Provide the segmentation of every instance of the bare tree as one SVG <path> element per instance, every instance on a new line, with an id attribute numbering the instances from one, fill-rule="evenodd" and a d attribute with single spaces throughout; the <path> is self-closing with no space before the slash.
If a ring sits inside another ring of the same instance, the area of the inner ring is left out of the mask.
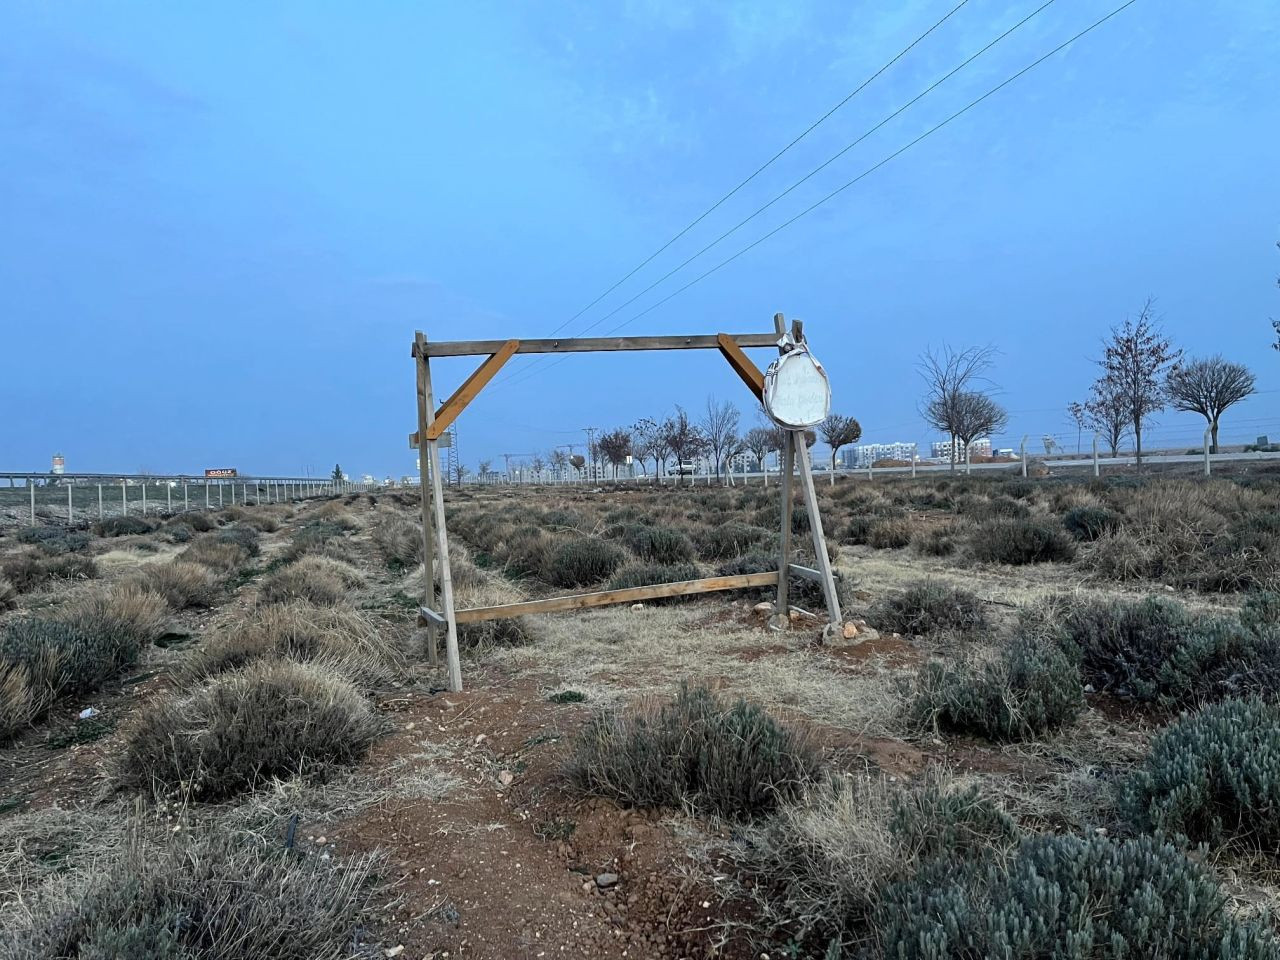
<path id="1" fill-rule="evenodd" d="M 623 427 L 601 435 L 599 442 L 599 448 L 607 462 L 612 466 L 613 478 L 617 479 L 618 467 L 624 464 L 632 449 L 632 439 L 630 431 Z"/>
<path id="2" fill-rule="evenodd" d="M 670 455 L 668 440 L 668 422 L 644 418 L 639 421 L 631 428 L 633 440 L 633 455 L 642 460 L 652 458 L 655 469 L 654 479 L 656 484 L 661 478 L 662 466 Z"/>
<path id="3" fill-rule="evenodd" d="M 767 427 L 758 426 L 747 431 L 743 438 L 744 449 L 751 453 L 756 462 L 759 469 L 763 469 L 768 454 L 777 449 L 775 432 Z"/>
<path id="4" fill-rule="evenodd" d="M 453 466 L 452 482 L 456 485 L 461 486 L 465 478 L 469 472 L 469 468 L 460 462 Z"/>
<path id="5" fill-rule="evenodd" d="M 560 448 L 555 448 L 549 452 L 549 460 L 552 466 L 558 475 L 563 477 L 568 465 L 569 457 L 565 450 Z"/>
<path id="6" fill-rule="evenodd" d="M 487 459 L 478 461 L 478 477 L 480 482 L 484 483 L 491 470 L 492 461 Z"/>
<path id="7" fill-rule="evenodd" d="M 920 358 L 918 369 L 926 385 L 926 392 L 921 405 L 921 414 L 929 425 L 947 435 L 951 443 L 951 470 L 955 468 L 959 418 L 961 414 L 961 395 L 974 392 L 972 385 L 986 381 L 986 372 L 993 366 L 996 354 L 994 347 L 971 347 L 959 351 L 945 344 L 937 354 L 930 348 Z"/>
<path id="8" fill-rule="evenodd" d="M 665 429 L 664 436 L 667 447 L 679 464 L 692 460 L 703 453 L 707 445 L 707 441 L 697 426 L 692 423 L 683 408 L 677 406 L 674 415 L 668 418 L 664 424 Z M 689 481 L 692 486 L 692 473 Z"/>
<path id="9" fill-rule="evenodd" d="M 1142 463 L 1142 425 L 1149 417 L 1165 407 L 1167 400 L 1165 377 L 1177 365 L 1182 353 L 1162 331 L 1154 314 L 1154 298 L 1148 298 L 1137 318 L 1128 317 L 1120 326 L 1113 328 L 1110 339 L 1104 342 L 1104 357 L 1098 362 L 1111 389 L 1123 400 L 1134 436 L 1136 461 L 1140 472 Z"/>
<path id="10" fill-rule="evenodd" d="M 974 391 L 962 391 L 955 396 L 952 401 L 953 428 L 955 437 L 962 443 L 966 452 L 966 464 L 969 460 L 968 451 L 972 442 L 977 439 L 990 436 L 1006 427 L 1008 420 L 1007 412 L 997 403 L 985 394 Z"/>
<path id="11" fill-rule="evenodd" d="M 1211 431 L 1211 453 L 1218 453 L 1219 420 L 1226 410 L 1256 392 L 1255 377 L 1244 365 L 1224 360 L 1219 354 L 1208 358 L 1196 359 L 1172 370 L 1167 376 L 1166 387 L 1170 404 L 1176 410 L 1197 413 L 1204 416 Z"/>
<path id="12" fill-rule="evenodd" d="M 1068 404 L 1067 411 L 1072 420 L 1077 427 L 1077 455 L 1081 453 L 1081 442 L 1083 429 L 1088 425 L 1089 419 L 1089 415 L 1085 405 L 1074 401 Z"/>
<path id="13" fill-rule="evenodd" d="M 535 482 L 541 482 L 543 478 L 543 472 L 546 465 L 546 461 L 542 454 L 534 454 L 531 459 L 530 463 L 534 476 Z"/>
<path id="14" fill-rule="evenodd" d="M 1129 428 L 1129 415 L 1125 400 L 1113 387 L 1112 383 L 1105 378 L 1101 378 L 1092 385 L 1090 398 L 1084 405 L 1086 417 L 1085 425 L 1103 436 L 1111 451 L 1112 458 L 1118 457 L 1118 450 Z"/>
<path id="15" fill-rule="evenodd" d="M 818 427 L 823 440 L 831 449 L 831 485 L 835 485 L 836 462 L 839 448 L 856 442 L 862 437 L 862 428 L 855 418 L 838 414 L 832 414 Z"/>
<path id="16" fill-rule="evenodd" d="M 705 415 L 700 425 L 700 431 L 706 442 L 706 448 L 712 458 L 717 479 L 722 481 L 722 468 L 731 457 L 742 450 L 742 441 L 738 434 L 738 428 L 740 421 L 740 411 L 731 401 L 717 402 L 713 396 L 707 398 Z"/>

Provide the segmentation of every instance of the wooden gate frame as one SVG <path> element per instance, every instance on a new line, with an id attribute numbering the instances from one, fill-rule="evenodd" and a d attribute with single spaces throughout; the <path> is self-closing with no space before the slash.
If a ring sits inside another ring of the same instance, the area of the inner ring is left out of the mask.
<path id="1" fill-rule="evenodd" d="M 417 621 L 427 629 L 429 663 L 437 664 L 438 631 L 445 629 L 449 690 L 463 690 L 457 634 L 457 624 L 716 591 L 776 585 L 777 594 L 775 625 L 785 625 L 789 614 L 789 575 L 815 580 L 822 585 L 831 626 L 840 623 L 841 613 L 818 506 L 809 452 L 803 430 L 784 429 L 781 484 L 780 570 L 562 596 L 480 608 L 455 610 L 449 557 L 439 452 L 439 438 L 514 354 L 695 349 L 717 349 L 761 403 L 765 377 L 742 349 L 775 346 L 782 355 L 805 341 L 802 322 L 794 321 L 788 338 L 782 313 L 777 313 L 774 334 L 679 336 L 430 342 L 417 330 L 411 353 L 416 362 L 418 428 L 409 438 L 411 447 L 418 448 L 423 522 L 424 585 Z M 436 409 L 433 399 L 430 357 L 486 356 L 486 360 Z M 794 473 L 798 462 L 803 500 L 814 544 L 816 570 L 792 563 L 792 517 L 794 501 Z M 436 561 L 439 565 L 439 608 L 436 589 Z"/>

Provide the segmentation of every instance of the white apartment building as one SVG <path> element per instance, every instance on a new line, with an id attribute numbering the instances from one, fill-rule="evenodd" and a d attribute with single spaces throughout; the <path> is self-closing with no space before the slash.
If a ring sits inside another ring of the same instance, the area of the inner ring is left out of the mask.
<path id="1" fill-rule="evenodd" d="M 865 444 L 843 449 L 839 460 L 845 469 L 864 469 L 878 461 L 889 460 L 911 462 L 918 457 L 918 447 L 916 443 L 897 442 L 880 444 Z"/>
<path id="2" fill-rule="evenodd" d="M 990 457 L 992 453 L 992 443 L 990 438 L 980 438 L 970 442 L 969 449 L 971 457 Z M 947 440 L 942 440 L 931 443 L 931 458 L 951 463 L 951 442 Z M 955 443 L 955 462 L 965 462 L 965 444 L 957 439 Z"/>

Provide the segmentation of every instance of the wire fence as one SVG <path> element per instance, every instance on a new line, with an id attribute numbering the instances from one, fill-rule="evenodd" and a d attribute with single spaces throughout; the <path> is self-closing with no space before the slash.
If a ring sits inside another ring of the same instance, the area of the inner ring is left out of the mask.
<path id="1" fill-rule="evenodd" d="M 368 484 L 295 477 L 237 477 L 211 478 L 187 476 L 67 474 L 0 472 L 0 514 L 35 525 L 41 518 L 73 523 L 115 516 L 140 516 L 172 514 L 230 506 L 289 502 L 367 490 Z"/>

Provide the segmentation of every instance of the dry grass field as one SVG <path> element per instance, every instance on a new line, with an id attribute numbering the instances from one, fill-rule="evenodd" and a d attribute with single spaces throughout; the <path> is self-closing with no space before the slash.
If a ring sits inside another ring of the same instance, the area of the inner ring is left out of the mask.
<path id="1" fill-rule="evenodd" d="M 463 625 L 465 693 L 448 693 L 414 622 L 422 577 L 418 501 L 406 492 L 220 511 L 147 521 L 114 518 L 94 527 L 9 527 L 0 538 L 0 956 L 20 958 L 559 958 L 1126 958 L 1273 960 L 1280 951 L 1280 473 L 1252 472 L 1210 480 L 1162 475 L 1094 481 L 996 476 L 841 482 L 818 491 L 849 629 L 825 643 L 814 585 L 795 580 L 788 629 L 771 628 L 768 590 Z M 459 607 L 777 567 L 778 489 L 736 488 L 460 488 L 447 498 Z M 802 564 L 809 541 L 803 512 L 795 514 Z"/>

